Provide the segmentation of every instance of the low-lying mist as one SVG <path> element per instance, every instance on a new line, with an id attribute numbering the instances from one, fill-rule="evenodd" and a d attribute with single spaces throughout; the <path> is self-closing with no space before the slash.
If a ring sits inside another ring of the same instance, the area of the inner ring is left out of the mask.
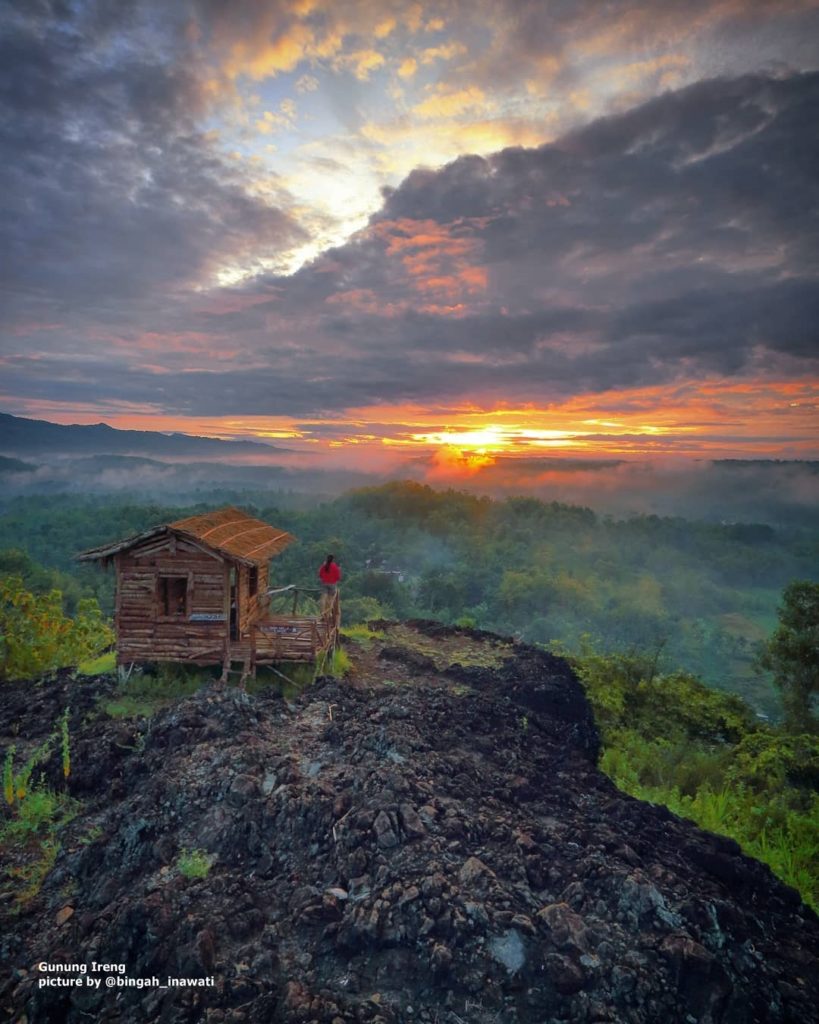
<path id="1" fill-rule="evenodd" d="M 497 458 L 492 464 L 471 470 L 428 457 L 407 459 L 387 470 L 370 471 L 365 463 L 358 468 L 311 465 L 307 459 L 298 465 L 257 464 L 242 460 L 181 462 L 137 456 L 104 454 L 79 458 L 57 456 L 24 460 L 0 459 L 0 483 L 4 497 L 66 493 L 107 493 L 166 501 L 207 500 L 208 493 L 245 492 L 298 495 L 316 500 L 336 496 L 348 490 L 398 479 L 412 479 L 441 489 L 451 488 L 498 497 L 519 494 L 586 507 L 621 519 L 640 513 L 711 521 L 813 524 L 819 504 L 819 462 L 760 460 L 611 460 Z"/>

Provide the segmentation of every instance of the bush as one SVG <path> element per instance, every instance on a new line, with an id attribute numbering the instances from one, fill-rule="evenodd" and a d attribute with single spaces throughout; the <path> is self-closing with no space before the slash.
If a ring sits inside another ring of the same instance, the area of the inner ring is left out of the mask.
<path id="1" fill-rule="evenodd" d="M 342 622 L 344 627 L 363 624 L 370 621 L 389 617 L 387 610 L 379 601 L 372 597 L 353 597 L 343 601 L 341 605 Z"/>
<path id="2" fill-rule="evenodd" d="M 44 879 L 55 863 L 59 848 L 58 833 L 60 828 L 75 817 L 79 806 L 77 802 L 66 794 L 49 789 L 34 777 L 34 770 L 51 752 L 54 742 L 61 736 L 58 731 L 36 749 L 17 772 L 14 766 L 15 747 L 11 747 L 6 754 L 3 771 L 3 783 L 5 802 L 9 805 L 8 818 L 0 829 L 0 859 L 4 864 L 5 875 L 13 881 L 12 891 L 18 907 L 22 907 L 38 893 Z"/>
<path id="3" fill-rule="evenodd" d="M 783 881 L 799 890 L 805 901 L 819 908 L 819 752 L 819 738 L 812 735 L 794 735 L 760 723 L 739 698 L 710 689 L 686 672 L 659 674 L 657 654 L 601 655 L 587 649 L 574 663 L 592 705 L 603 741 L 601 767 L 621 789 L 638 798 L 661 804 L 703 828 L 735 838 L 748 854 L 766 862 Z"/>
<path id="4" fill-rule="evenodd" d="M 328 663 L 325 668 L 325 673 L 339 679 L 347 675 L 352 670 L 352 664 L 348 655 L 341 647 L 336 647 L 333 651 Z"/>
<path id="5" fill-rule="evenodd" d="M 177 868 L 182 875 L 189 879 L 201 879 L 207 877 L 214 861 L 215 857 L 200 849 L 182 850 L 177 862 Z"/>
<path id="6" fill-rule="evenodd" d="M 35 595 L 26 590 L 21 576 L 10 576 L 0 580 L 0 680 L 26 678 L 59 668 L 78 665 L 81 661 L 95 656 L 114 642 L 113 629 L 103 618 L 96 600 L 89 598 L 79 601 L 77 613 L 73 620 L 63 613 L 61 591 L 53 590 L 43 595 Z"/>

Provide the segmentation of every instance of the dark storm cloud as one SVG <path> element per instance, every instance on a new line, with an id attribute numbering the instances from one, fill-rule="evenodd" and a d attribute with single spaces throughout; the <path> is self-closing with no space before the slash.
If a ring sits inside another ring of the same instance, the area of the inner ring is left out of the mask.
<path id="1" fill-rule="evenodd" d="M 240 167 L 221 157 L 199 128 L 210 102 L 184 30 L 183 6 L 117 5 L 117 17 L 105 22 L 108 4 L 64 6 L 24 5 L 7 17 L 0 53 L 1 112 L 0 209 L 7 235 L 2 285 L 11 320 L 52 323 L 51 358 L 38 358 L 21 333 L 2 369 L 6 394 L 73 402 L 114 401 L 156 405 L 170 413 L 291 415 L 316 420 L 371 403 L 444 402 L 470 396 L 545 403 L 576 393 L 726 375 L 812 371 L 818 351 L 819 141 L 815 128 L 819 74 L 710 79 L 592 123 L 538 149 L 508 149 L 487 158 L 465 156 L 438 170 L 416 170 L 396 189 L 385 191 L 383 207 L 363 232 L 288 278 L 258 276 L 242 287 L 195 296 L 182 290 L 230 257 L 246 263 L 292 241 L 298 230 L 286 213 L 251 196 Z M 202 19 L 219 11 L 211 30 L 229 34 L 223 6 L 198 4 Z M 520 32 L 529 36 L 536 5 L 520 6 Z M 235 351 L 229 362 L 209 362 L 208 347 Z M 573 5 L 549 5 L 571 22 Z M 184 331 L 197 333 L 196 345 L 178 341 Z M 145 330 L 157 333 L 149 347 L 141 339 Z"/>
<path id="2" fill-rule="evenodd" d="M 584 86 L 586 62 L 617 63 L 627 72 L 631 61 L 654 92 L 664 88 L 664 76 L 670 68 L 686 68 L 693 52 L 700 71 L 697 77 L 710 77 L 717 72 L 737 76 L 752 70 L 793 69 L 815 67 L 819 12 L 813 0 L 746 0 L 740 3 L 728 0 L 609 0 L 605 3 L 568 0 L 545 3 L 540 0 L 515 0 L 503 5 L 486 1 L 484 17 L 495 29 L 483 52 L 465 72 L 496 90 L 513 89 L 523 74 L 543 83 L 547 91 Z"/>
<path id="3" fill-rule="evenodd" d="M 604 119 L 539 150 L 507 150 L 489 158 L 463 157 L 439 171 L 418 170 L 388 196 L 367 233 L 294 276 L 275 305 L 282 328 L 340 344 L 347 361 L 333 372 L 360 385 L 361 367 L 372 382 L 383 376 L 382 399 L 402 400 L 423 395 L 437 397 L 491 389 L 508 397 L 556 397 L 579 391 L 667 382 L 681 375 L 748 374 L 761 362 L 775 374 L 783 357 L 798 359 L 807 373 L 819 351 L 819 236 L 815 212 L 819 207 L 819 140 L 812 126 L 819 99 L 819 75 L 805 74 L 780 80 L 757 76 L 735 81 L 713 80 L 657 99 L 623 115 Z M 464 303 L 458 316 L 423 311 L 435 298 L 434 280 L 450 274 L 453 302 Z M 458 274 L 473 264 L 486 272 L 486 287 L 458 290 Z M 427 261 L 425 272 L 414 277 L 405 257 L 421 254 Z M 452 251 L 464 266 L 452 268 Z"/>
<path id="4" fill-rule="evenodd" d="M 168 9 L 157 22 L 152 4 L 116 4 L 89 3 L 19 4 L 4 8 L 0 53 L 0 212 L 4 225 L 3 289 L 6 313 L 19 317 L 62 316 L 78 309 L 123 316 L 130 303 L 150 297 L 150 303 L 214 269 L 224 255 L 254 255 L 292 242 L 300 233 L 287 214 L 250 196 L 237 168 L 223 159 L 197 126 L 207 110 L 207 99 L 185 38 L 183 20 Z"/>

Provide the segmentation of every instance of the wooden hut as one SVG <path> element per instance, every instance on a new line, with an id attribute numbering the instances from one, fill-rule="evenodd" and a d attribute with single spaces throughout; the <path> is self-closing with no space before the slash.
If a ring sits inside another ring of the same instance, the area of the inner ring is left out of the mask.
<path id="1" fill-rule="evenodd" d="M 78 561 L 99 561 L 106 567 L 113 562 L 116 573 L 115 627 L 117 636 L 117 665 L 156 660 L 222 666 L 225 679 L 234 663 L 242 663 L 242 677 L 255 673 L 256 665 L 281 661 L 311 661 L 335 643 L 339 625 L 338 597 L 318 615 L 297 615 L 298 593 L 294 591 L 293 615 L 271 615 L 268 610 L 269 562 L 296 538 L 235 508 L 229 507 L 160 526 L 118 542 L 86 551 L 77 556 Z"/>

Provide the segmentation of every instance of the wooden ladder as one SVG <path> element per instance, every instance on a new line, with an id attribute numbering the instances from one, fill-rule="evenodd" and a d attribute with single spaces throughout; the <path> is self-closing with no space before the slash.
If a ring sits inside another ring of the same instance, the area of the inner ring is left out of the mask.
<path id="1" fill-rule="evenodd" d="M 233 658 L 229 656 L 224 660 L 222 675 L 220 681 L 222 683 L 227 683 L 231 675 L 240 675 L 240 688 L 244 688 L 246 681 L 248 677 L 255 674 L 252 668 L 250 660 L 244 657 L 238 658 Z M 242 664 L 241 669 L 231 667 L 235 664 Z"/>
<path id="2" fill-rule="evenodd" d="M 219 682 L 228 683 L 230 675 L 240 675 L 239 685 L 243 690 L 248 677 L 256 678 L 257 658 L 256 637 L 255 630 L 251 633 L 249 654 L 238 657 L 234 657 L 231 653 L 230 643 L 228 642 L 225 651 L 222 676 Z M 235 669 L 231 666 L 240 662 L 242 669 Z"/>

